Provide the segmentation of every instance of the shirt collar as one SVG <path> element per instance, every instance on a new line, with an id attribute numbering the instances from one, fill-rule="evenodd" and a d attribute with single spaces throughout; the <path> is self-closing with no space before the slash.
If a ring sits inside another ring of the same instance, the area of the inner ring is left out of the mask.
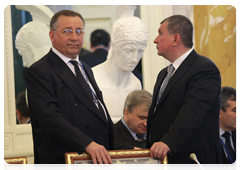
<path id="1" fill-rule="evenodd" d="M 67 63 L 71 60 L 73 60 L 73 59 L 72 59 L 68 57 L 67 57 L 58 51 L 56 48 L 52 47 L 52 51 L 56 54 L 66 63 Z M 79 57 L 78 54 L 76 59 L 74 59 L 75 60 L 80 64 L 79 59 Z"/>
<path id="2" fill-rule="evenodd" d="M 121 120 L 122 122 L 131 134 L 135 140 L 137 140 L 136 133 L 135 133 L 129 128 L 127 124 L 124 120 L 123 117 Z"/>
<path id="3" fill-rule="evenodd" d="M 181 64 L 192 51 L 194 49 L 192 48 L 185 53 L 172 63 L 175 69 L 175 72 Z"/>
<path id="4" fill-rule="evenodd" d="M 218 128 L 220 129 L 219 132 L 219 133 L 221 137 L 226 131 L 225 132 L 222 128 Z M 232 135 L 232 131 L 227 131 L 231 134 L 229 135 Z"/>
<path id="5" fill-rule="evenodd" d="M 129 128 L 127 124 L 124 120 L 123 117 L 121 120 L 122 122 L 131 134 L 135 140 L 139 140 L 138 139 L 136 135 L 136 133 L 135 133 Z M 144 134 L 144 139 L 146 139 L 147 134 Z"/>

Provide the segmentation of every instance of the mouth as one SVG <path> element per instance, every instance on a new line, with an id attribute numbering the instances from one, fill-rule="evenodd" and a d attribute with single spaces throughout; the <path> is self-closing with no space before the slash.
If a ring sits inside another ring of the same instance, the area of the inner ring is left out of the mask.
<path id="1" fill-rule="evenodd" d="M 72 48 L 78 48 L 79 46 L 80 45 L 71 44 L 67 45 Z"/>

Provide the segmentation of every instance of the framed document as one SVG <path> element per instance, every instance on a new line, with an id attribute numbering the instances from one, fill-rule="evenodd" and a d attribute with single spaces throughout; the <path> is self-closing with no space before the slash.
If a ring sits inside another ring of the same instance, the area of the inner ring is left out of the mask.
<path id="1" fill-rule="evenodd" d="M 27 157 L 17 157 L 13 158 L 4 158 L 4 170 L 28 170 L 27 163 Z"/>
<path id="2" fill-rule="evenodd" d="M 150 150 L 148 149 L 139 149 L 137 150 L 132 149 L 128 150 L 114 150 L 108 151 L 109 154 L 112 160 L 113 164 L 168 164 L 167 155 L 164 160 L 160 161 L 159 159 L 154 159 L 150 157 Z M 65 153 L 65 160 L 66 164 L 91 164 L 93 163 L 90 155 L 86 153 L 84 153 L 80 155 L 76 152 L 72 152 L 70 153 Z"/>

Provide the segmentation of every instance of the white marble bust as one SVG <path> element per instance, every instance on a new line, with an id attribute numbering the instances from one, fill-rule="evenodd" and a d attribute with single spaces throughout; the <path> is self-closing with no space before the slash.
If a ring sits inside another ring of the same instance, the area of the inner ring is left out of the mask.
<path id="1" fill-rule="evenodd" d="M 23 61 L 23 66 L 25 67 L 29 67 L 35 62 L 41 58 L 46 54 L 47 54 L 50 49 L 52 45 L 49 35 L 50 28 L 49 27 L 50 20 L 53 15 L 53 12 L 47 7 L 43 5 L 17 5 L 16 8 L 22 10 L 29 11 L 32 16 L 33 20 L 33 21 L 26 23 L 18 32 L 16 36 L 15 45 L 18 52 L 22 57 Z"/>
<path id="2" fill-rule="evenodd" d="M 103 98 L 113 122 L 116 123 L 123 115 L 123 109 L 125 100 L 127 95 L 134 90 L 138 89 L 142 89 L 141 84 L 139 80 L 132 72 L 140 60 L 145 49 L 147 45 L 148 39 L 148 32 L 146 27 L 140 19 L 131 15 L 127 15 L 122 17 L 115 21 L 111 33 L 111 46 L 107 58 L 107 60 L 103 63 L 94 67 L 93 68 L 94 75 L 97 83 L 99 87 L 103 94 Z"/>

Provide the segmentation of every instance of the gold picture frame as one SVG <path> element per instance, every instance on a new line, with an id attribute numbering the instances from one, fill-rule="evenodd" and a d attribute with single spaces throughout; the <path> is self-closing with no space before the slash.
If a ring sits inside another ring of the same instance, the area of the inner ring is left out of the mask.
<path id="1" fill-rule="evenodd" d="M 167 155 L 164 160 L 154 159 L 150 157 L 150 150 L 148 149 L 139 149 L 137 150 L 131 149 L 127 150 L 114 150 L 108 151 L 109 154 L 113 162 L 113 164 L 168 164 L 168 162 Z M 91 164 L 93 163 L 90 155 L 86 153 L 84 153 L 80 155 L 76 152 L 72 152 L 70 153 L 65 153 L 65 163 L 68 164 Z"/>
<path id="2" fill-rule="evenodd" d="M 13 170 L 11 169 L 16 170 L 28 170 L 27 161 L 27 157 L 14 157 L 12 158 L 4 158 L 4 170 L 11 170 L 9 169 Z"/>

